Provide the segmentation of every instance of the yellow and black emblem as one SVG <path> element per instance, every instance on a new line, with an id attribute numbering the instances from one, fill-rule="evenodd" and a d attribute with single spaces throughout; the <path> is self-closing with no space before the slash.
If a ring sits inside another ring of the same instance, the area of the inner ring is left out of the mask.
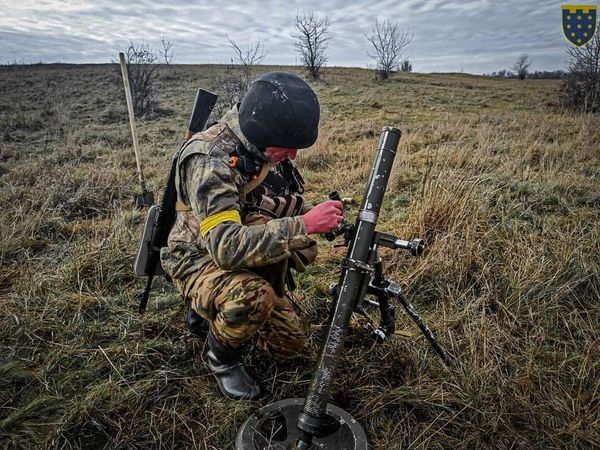
<path id="1" fill-rule="evenodd" d="M 585 46 L 594 36 L 597 28 L 597 5 L 591 4 L 562 4 L 562 27 L 563 33 L 568 42 L 573 45 L 579 47 Z"/>

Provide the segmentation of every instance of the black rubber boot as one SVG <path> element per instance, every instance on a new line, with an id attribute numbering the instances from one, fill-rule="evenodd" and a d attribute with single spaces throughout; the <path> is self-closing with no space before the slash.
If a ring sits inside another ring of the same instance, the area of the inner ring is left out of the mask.
<path id="1" fill-rule="evenodd" d="M 191 306 L 191 305 L 188 301 L 186 308 L 185 317 L 185 321 L 189 331 L 191 334 L 197 337 L 204 338 L 207 334 L 209 330 L 209 321 L 205 319 L 195 312 Z"/>
<path id="2" fill-rule="evenodd" d="M 259 385 L 246 371 L 243 364 L 242 357 L 243 347 L 237 348 L 233 348 L 221 343 L 214 337 L 212 332 L 209 332 L 207 342 L 209 347 L 208 358 L 208 365 L 215 377 L 222 393 L 229 398 L 237 400 L 256 400 L 262 395 L 262 391 Z"/>

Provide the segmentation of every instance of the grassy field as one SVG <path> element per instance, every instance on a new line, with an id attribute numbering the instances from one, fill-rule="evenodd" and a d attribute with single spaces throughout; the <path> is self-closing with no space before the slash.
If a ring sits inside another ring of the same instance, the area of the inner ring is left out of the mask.
<path id="1" fill-rule="evenodd" d="M 322 104 L 322 128 L 316 145 L 298 156 L 312 202 L 323 200 L 332 189 L 360 201 L 382 126 L 399 126 L 404 132 L 377 229 L 405 238 L 423 237 L 429 247 L 422 259 L 387 250 L 382 254 L 389 277 L 401 283 L 415 306 L 459 361 L 452 369 L 444 366 L 407 316 L 398 310 L 398 339 L 383 345 L 373 343 L 359 321 L 353 322 L 333 388 L 332 401 L 360 420 L 374 449 L 600 448 L 600 117 L 556 113 L 557 81 L 492 79 L 458 74 L 398 74 L 390 82 L 378 83 L 367 69 L 328 68 L 314 85 Z M 310 357 L 275 363 L 256 351 L 247 363 L 269 392 L 260 402 L 232 402 L 222 398 L 207 368 L 205 342 L 189 335 L 182 321 L 182 300 L 166 280 L 156 282 L 147 314 L 139 316 L 135 295 L 144 285 L 131 271 L 144 213 L 132 209 L 133 198 L 140 192 L 122 88 L 115 65 L 79 66 L 0 66 L 0 448 L 175 448 L 230 449 L 240 425 L 258 407 L 276 400 L 306 395 L 320 340 L 310 339 Z M 145 176 L 158 199 L 172 155 L 182 141 L 197 87 L 215 90 L 224 66 L 170 66 L 161 68 L 157 115 L 138 122 Z M 328 285 L 336 280 L 344 251 L 321 239 L 318 262 L 299 278 L 298 297 L 319 335 L 328 309 Z"/>

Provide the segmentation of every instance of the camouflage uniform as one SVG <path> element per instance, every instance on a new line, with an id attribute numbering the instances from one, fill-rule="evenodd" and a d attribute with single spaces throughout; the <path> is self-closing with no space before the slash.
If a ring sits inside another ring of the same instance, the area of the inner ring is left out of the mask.
<path id="1" fill-rule="evenodd" d="M 266 164 L 264 155 L 244 138 L 237 119 L 237 107 L 234 107 L 219 123 L 194 136 L 184 145 L 179 158 L 176 180 L 179 204 L 188 208 L 178 208 L 177 218 L 169 237 L 168 246 L 162 249 L 161 262 L 164 269 L 171 276 L 176 287 L 199 315 L 211 321 L 211 327 L 218 340 L 231 347 L 236 348 L 257 334 L 256 344 L 271 354 L 284 357 L 297 353 L 304 345 L 308 330 L 307 321 L 298 315 L 286 294 L 283 281 L 289 265 L 300 271 L 316 257 L 316 242 L 306 234 L 305 223 L 300 216 L 311 207 L 304 204 L 302 197 L 287 188 L 277 193 L 265 182 L 250 192 L 244 194 L 243 189 L 251 180 L 252 176 L 230 165 L 230 153 L 241 145 L 256 159 Z"/>

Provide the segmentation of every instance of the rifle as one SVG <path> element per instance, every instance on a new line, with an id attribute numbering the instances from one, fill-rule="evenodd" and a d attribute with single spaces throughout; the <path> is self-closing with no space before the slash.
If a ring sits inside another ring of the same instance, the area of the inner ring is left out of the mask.
<path id="1" fill-rule="evenodd" d="M 328 403 L 335 368 L 342 353 L 349 322 L 353 311 L 365 315 L 364 304 L 379 306 L 381 319 L 378 327 L 370 326 L 371 333 L 377 342 L 382 342 L 393 336 L 395 329 L 395 312 L 390 300 L 399 300 L 446 365 L 450 365 L 453 359 L 439 343 L 433 333 L 408 300 L 398 284 L 385 279 L 382 262 L 378 250 L 380 246 L 409 250 L 413 256 L 422 255 L 425 243 L 420 239 L 404 240 L 375 230 L 381 206 L 401 134 L 398 128 L 385 127 L 382 131 L 373 166 L 355 225 L 345 222 L 333 233 L 325 236 L 330 241 L 340 235 L 344 236 L 344 246 L 348 247 L 347 255 L 342 262 L 339 283 L 331 288 L 333 300 L 328 330 L 307 395 L 304 399 L 298 398 L 286 399 L 267 405 L 251 416 L 240 428 L 236 442 L 236 450 L 256 449 L 276 439 L 281 446 L 264 448 L 325 449 L 367 449 L 368 445 L 364 430 L 350 414 L 336 406 Z M 340 200 L 339 193 L 333 192 L 329 198 Z M 279 434 L 273 437 L 268 430 L 277 429 Z M 367 300 L 366 295 L 374 295 L 378 301 Z"/>
<path id="2" fill-rule="evenodd" d="M 141 277 L 146 276 L 147 280 L 144 290 L 138 293 L 136 297 L 139 301 L 139 314 L 145 313 L 153 279 L 157 275 L 165 275 L 160 263 L 160 249 L 167 245 L 168 236 L 175 221 L 176 215 L 175 207 L 177 200 L 177 191 L 175 183 L 177 164 L 180 152 L 186 142 L 197 132 L 202 131 L 217 101 L 217 95 L 202 89 L 198 89 L 184 143 L 173 156 L 167 182 L 160 205 L 153 205 L 148 212 L 134 267 L 135 274 Z"/>

